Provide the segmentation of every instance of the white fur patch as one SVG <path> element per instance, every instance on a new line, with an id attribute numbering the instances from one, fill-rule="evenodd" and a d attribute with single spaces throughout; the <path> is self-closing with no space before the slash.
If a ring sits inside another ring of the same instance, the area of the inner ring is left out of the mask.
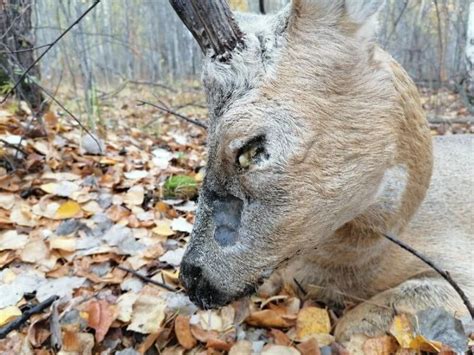
<path id="1" fill-rule="evenodd" d="M 398 165 L 390 168 L 385 171 L 384 175 L 380 184 L 376 195 L 375 200 L 383 206 L 389 209 L 396 209 L 400 207 L 402 198 L 406 188 L 409 176 L 408 177 L 408 172 L 406 167 L 402 165 Z"/>

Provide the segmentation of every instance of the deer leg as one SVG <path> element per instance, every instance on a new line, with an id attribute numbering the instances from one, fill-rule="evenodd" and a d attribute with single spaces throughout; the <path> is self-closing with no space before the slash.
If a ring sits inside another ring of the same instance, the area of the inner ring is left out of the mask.
<path id="1" fill-rule="evenodd" d="M 431 308 L 443 308 L 450 312 L 464 313 L 466 311 L 460 298 L 450 285 L 441 278 L 421 278 L 406 281 L 394 288 L 385 291 L 375 296 L 351 310 L 343 316 L 336 326 L 335 333 L 336 339 L 341 342 L 348 342 L 353 335 L 379 336 L 384 335 L 389 328 L 395 315 L 402 313 L 414 314 L 424 309 Z"/>

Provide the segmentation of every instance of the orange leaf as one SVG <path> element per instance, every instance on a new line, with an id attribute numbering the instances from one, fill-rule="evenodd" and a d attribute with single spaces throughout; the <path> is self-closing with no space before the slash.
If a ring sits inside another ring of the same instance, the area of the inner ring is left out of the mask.
<path id="1" fill-rule="evenodd" d="M 304 342 L 303 342 L 297 346 L 298 350 L 300 351 L 302 355 L 319 355 L 321 354 L 318 343 L 317 342 L 315 338 L 311 338 Z"/>
<path id="2" fill-rule="evenodd" d="M 112 323 L 116 318 L 118 314 L 115 306 L 111 305 L 104 300 L 97 301 L 93 301 L 89 303 L 87 308 L 88 318 L 88 325 L 95 330 L 95 337 L 97 342 L 101 342 L 104 338 L 108 331 Z"/>
<path id="3" fill-rule="evenodd" d="M 278 329 L 272 329 L 270 330 L 270 334 L 274 339 L 274 343 L 277 345 L 290 346 L 292 342 L 291 341 L 290 339 L 285 333 Z"/>
<path id="4" fill-rule="evenodd" d="M 258 327 L 275 328 L 286 328 L 290 327 L 295 324 L 292 320 L 283 318 L 279 313 L 273 310 L 266 309 L 266 310 L 259 311 L 251 313 L 247 318 L 246 321 L 249 325 Z"/>
<path id="5" fill-rule="evenodd" d="M 395 354 L 397 351 L 399 346 L 395 338 L 391 336 L 383 336 L 369 339 L 364 343 L 363 348 L 364 354 L 369 355 L 388 355 Z"/>
<path id="6" fill-rule="evenodd" d="M 179 343 L 185 349 L 189 350 L 195 347 L 197 343 L 197 341 L 191 332 L 189 321 L 189 317 L 181 315 L 178 315 L 175 320 L 175 333 Z"/>

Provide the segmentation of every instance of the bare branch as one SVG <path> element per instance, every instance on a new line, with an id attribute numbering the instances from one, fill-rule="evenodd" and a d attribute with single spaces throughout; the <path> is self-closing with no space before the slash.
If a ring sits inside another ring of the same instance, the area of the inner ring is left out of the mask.
<path id="1" fill-rule="evenodd" d="M 24 79 L 28 74 L 28 73 L 46 54 L 56 44 L 76 25 L 94 8 L 99 4 L 101 0 L 96 0 L 79 18 L 75 21 L 58 37 L 50 44 L 48 45 L 46 50 L 28 67 L 16 82 L 14 86 L 9 90 L 3 99 L 0 104 L 3 104 L 12 93 Z"/>
<path id="2" fill-rule="evenodd" d="M 148 283 L 150 283 L 163 288 L 167 290 L 173 292 L 178 291 L 174 288 L 164 283 L 157 281 L 154 280 L 132 269 L 131 269 L 118 265 L 117 268 L 123 271 L 130 273 L 135 276 Z"/>
<path id="3" fill-rule="evenodd" d="M 0 328 L 0 339 L 4 338 L 12 331 L 20 328 L 23 324 L 27 322 L 30 317 L 35 314 L 39 313 L 43 311 L 47 308 L 55 301 L 60 297 L 56 296 L 51 296 L 51 297 L 40 303 L 23 312 L 22 316 L 17 318 L 6 325 Z"/>
<path id="4" fill-rule="evenodd" d="M 457 283 L 454 281 L 448 272 L 443 270 L 431 260 L 414 249 L 402 241 L 389 234 L 383 234 L 384 237 L 391 241 L 418 258 L 433 269 L 449 283 L 459 295 L 463 301 L 470 314 L 472 319 L 474 319 L 474 309 L 470 301 L 467 296 Z"/>
<path id="5" fill-rule="evenodd" d="M 188 122 L 198 126 L 207 130 L 208 126 L 204 123 L 190 118 L 179 113 L 166 108 L 146 101 L 140 100 L 137 101 L 142 105 L 146 104 L 156 108 L 160 110 L 169 114 L 171 114 Z"/>

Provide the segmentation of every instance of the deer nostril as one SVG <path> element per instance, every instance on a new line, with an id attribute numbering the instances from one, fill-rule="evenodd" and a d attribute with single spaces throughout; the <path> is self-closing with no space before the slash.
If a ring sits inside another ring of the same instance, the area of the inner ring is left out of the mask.
<path id="1" fill-rule="evenodd" d="M 199 282 L 202 276 L 202 268 L 191 263 L 184 261 L 181 264 L 181 269 L 180 276 L 184 287 L 189 290 L 190 289 L 196 286 Z"/>

